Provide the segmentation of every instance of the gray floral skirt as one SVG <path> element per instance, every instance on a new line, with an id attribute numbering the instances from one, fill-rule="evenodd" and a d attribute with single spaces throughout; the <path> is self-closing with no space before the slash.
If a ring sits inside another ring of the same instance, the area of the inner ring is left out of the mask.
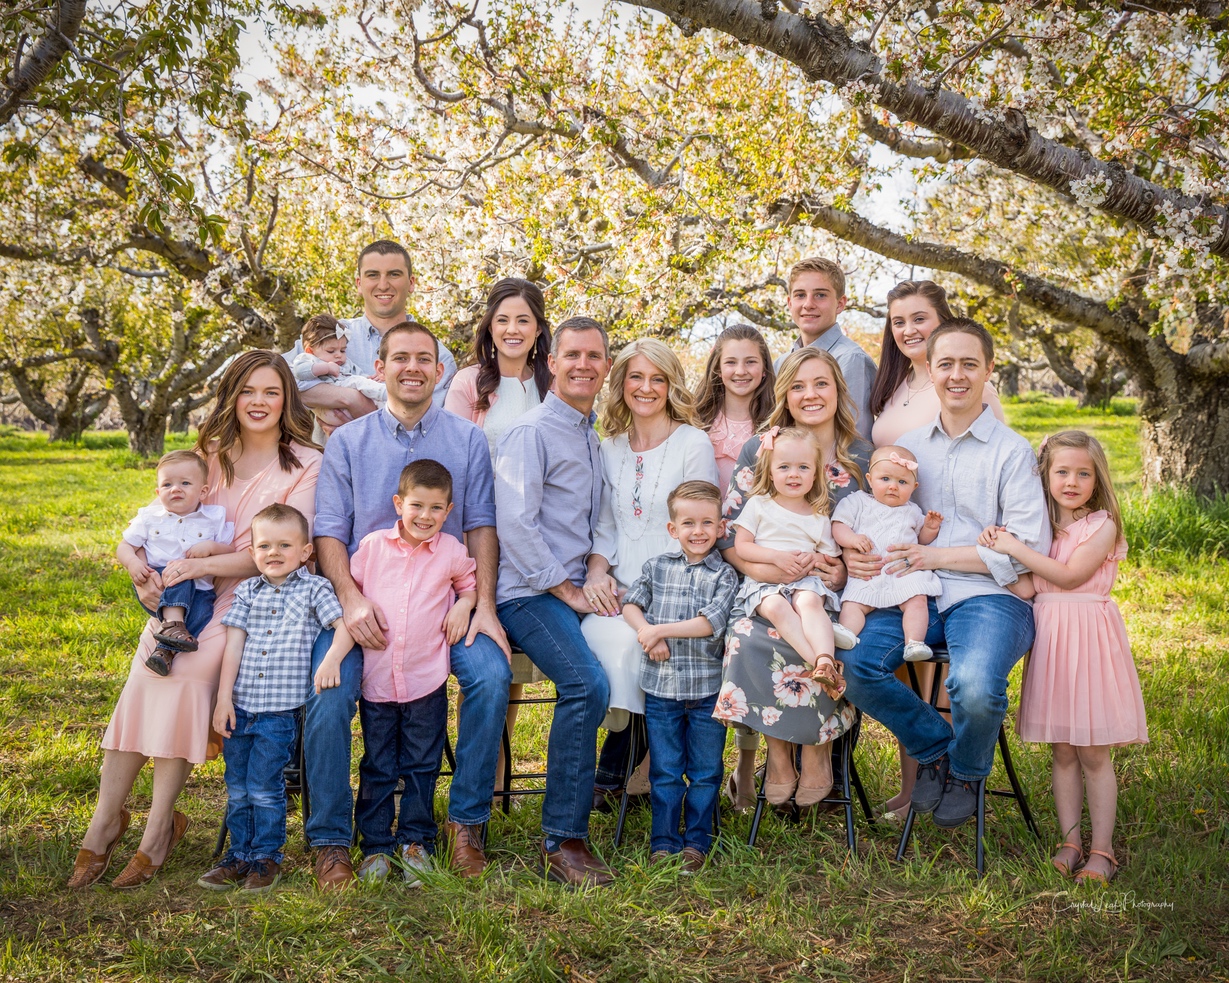
<path id="1" fill-rule="evenodd" d="M 780 636 L 771 623 L 761 617 L 743 617 L 732 622 L 727 633 L 722 683 L 713 716 L 729 726 L 740 725 L 781 741 L 805 745 L 826 744 L 847 731 L 853 725 L 854 709 L 846 700 L 832 701 L 810 677 L 810 668 Z"/>

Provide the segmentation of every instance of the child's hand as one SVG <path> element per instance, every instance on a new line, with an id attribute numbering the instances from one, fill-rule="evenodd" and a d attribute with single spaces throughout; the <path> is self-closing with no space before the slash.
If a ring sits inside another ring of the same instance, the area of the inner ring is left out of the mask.
<path id="1" fill-rule="evenodd" d="M 665 640 L 661 640 L 654 645 L 651 650 L 647 650 L 647 654 L 652 661 L 661 662 L 667 661 L 670 657 L 668 645 Z"/>
<path id="2" fill-rule="evenodd" d="M 860 552 L 869 554 L 877 552 L 874 542 L 869 536 L 863 535 L 857 535 L 853 541 L 852 548 Z"/>
<path id="3" fill-rule="evenodd" d="M 219 696 L 215 709 L 212 721 L 212 727 L 215 732 L 227 738 L 231 736 L 236 725 L 236 718 L 232 700 Z"/>
<path id="4" fill-rule="evenodd" d="M 778 565 L 791 580 L 797 580 L 807 575 L 813 570 L 816 554 L 812 551 L 796 550 L 798 551 L 780 551 Z"/>
<path id="5" fill-rule="evenodd" d="M 139 561 L 125 567 L 135 586 L 142 586 L 157 572 L 147 564 Z"/>
<path id="6" fill-rule="evenodd" d="M 994 548 L 996 538 L 1002 528 L 996 525 L 990 525 L 985 528 L 978 537 L 977 541 L 978 545 L 989 548 Z"/>
<path id="7" fill-rule="evenodd" d="M 213 541 L 205 541 L 192 545 L 185 553 L 185 557 L 199 559 L 230 552 L 232 552 L 232 548 Z"/>
<path id="8" fill-rule="evenodd" d="M 326 689 L 339 687 L 340 683 L 340 667 L 341 659 L 327 655 L 318 668 L 313 679 L 316 694 Z"/>
<path id="9" fill-rule="evenodd" d="M 464 600 L 458 600 L 449 611 L 445 619 L 444 630 L 449 646 L 454 645 L 463 639 L 468 632 L 471 614 L 474 606 L 472 602 Z"/>
<path id="10" fill-rule="evenodd" d="M 660 626 L 646 625 L 637 632 L 637 639 L 646 653 L 656 661 L 663 661 L 669 657 L 668 647 L 665 656 L 658 658 L 653 655 L 654 650 L 665 644 L 665 636 Z"/>
<path id="11" fill-rule="evenodd" d="M 943 520 L 943 515 L 939 512 L 931 510 L 926 513 L 923 528 L 926 530 L 932 530 L 937 532 L 941 525 Z"/>
<path id="12" fill-rule="evenodd" d="M 1000 527 L 993 542 L 990 545 L 993 550 L 998 553 L 1011 556 L 1018 550 L 1021 545 L 1017 538 L 1005 529 L 1005 527 Z"/>

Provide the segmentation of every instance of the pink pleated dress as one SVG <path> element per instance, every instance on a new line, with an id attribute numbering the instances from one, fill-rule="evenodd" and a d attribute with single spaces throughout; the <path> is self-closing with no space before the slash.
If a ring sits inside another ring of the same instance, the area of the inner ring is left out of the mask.
<path id="1" fill-rule="evenodd" d="M 176 654 L 169 677 L 161 677 L 144 666 L 155 645 L 152 633 L 159 622 L 151 618 L 142 634 L 129 674 L 101 743 L 104 749 L 140 753 L 149 757 L 185 759 L 196 765 L 219 755 L 222 741 L 211 729 L 227 630 L 221 621 L 232 602 L 238 579 L 215 578 L 216 600 L 212 619 L 198 638 L 197 652 Z M 207 504 L 222 505 L 235 528 L 234 551 L 246 551 L 251 543 L 250 523 L 255 514 L 272 503 L 290 504 L 304 514 L 311 524 L 315 509 L 315 490 L 322 456 L 319 451 L 295 443 L 294 450 L 302 466 L 286 473 L 276 459 L 260 473 L 225 486 L 216 458 L 209 458 Z"/>
<path id="2" fill-rule="evenodd" d="M 1034 614 L 1037 634 L 1026 666 L 1016 728 L 1022 740 L 1044 743 L 1066 743 L 1076 746 L 1115 746 L 1149 742 L 1141 689 L 1121 613 L 1110 593 L 1117 576 L 1118 564 L 1127 554 L 1126 542 L 1121 541 L 1087 582 L 1070 591 L 1058 588 L 1039 576 L 1035 576 Z M 1064 563 L 1111 518 L 1107 511 L 1097 511 L 1073 523 L 1053 541 L 1050 557 Z"/>

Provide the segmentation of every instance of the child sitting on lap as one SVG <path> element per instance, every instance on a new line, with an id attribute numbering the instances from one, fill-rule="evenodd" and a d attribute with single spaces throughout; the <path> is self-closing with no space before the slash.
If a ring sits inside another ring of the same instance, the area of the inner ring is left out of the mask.
<path id="1" fill-rule="evenodd" d="M 205 557 L 230 552 L 235 529 L 221 506 L 200 504 L 208 492 L 206 464 L 202 458 L 188 449 L 166 453 L 158 462 L 156 486 L 157 503 L 140 509 L 124 533 L 115 555 L 138 587 L 155 577 L 160 587 L 163 569 L 174 560 Z M 197 651 L 197 634 L 204 629 L 212 618 L 216 596 L 209 576 L 163 587 L 156 610 L 144 609 L 162 623 L 153 636 L 159 644 L 145 662 L 148 669 L 166 677 L 176 653 Z"/>
<path id="2" fill-rule="evenodd" d="M 312 693 L 311 659 L 313 646 L 322 628 L 333 627 L 336 635 L 314 678 L 315 692 L 340 685 L 340 662 L 354 645 L 343 621 L 343 610 L 328 580 L 308 573 L 303 566 L 311 552 L 307 519 L 290 505 L 272 504 L 256 514 L 251 522 L 251 552 L 260 575 L 241 582 L 235 591 L 232 605 L 221 621 L 229 628 L 212 728 L 224 737 L 223 749 L 228 800 L 226 820 L 231 846 L 219 865 L 200 877 L 197 885 L 214 891 L 240 887 L 248 892 L 269 890 L 278 881 L 286 832 L 286 802 L 283 771 L 289 761 L 297 732 L 296 713 Z"/>
<path id="3" fill-rule="evenodd" d="M 301 330 L 302 351 L 291 362 L 292 373 L 299 382 L 324 382 L 354 389 L 382 407 L 387 401 L 387 391 L 385 385 L 365 375 L 357 364 L 347 358 L 348 329 L 330 314 L 318 314 L 308 319 Z"/>
<path id="4" fill-rule="evenodd" d="M 645 692 L 645 712 L 649 749 L 652 817 L 651 864 L 682 852 L 684 873 L 693 874 L 702 867 L 711 846 L 714 811 L 717 807 L 722 774 L 726 727 L 712 716 L 721 682 L 725 627 L 738 589 L 738 574 L 713 550 L 721 528 L 721 492 L 711 482 L 692 480 L 677 486 L 668 497 L 668 532 L 679 544 L 679 550 L 651 558 L 625 597 L 622 612 L 627 623 L 636 630 L 644 652 L 639 680 Z M 679 834 L 680 818 L 684 818 L 684 835 Z"/>
<path id="5" fill-rule="evenodd" d="M 388 620 L 386 649 L 364 649 L 360 714 L 364 745 L 355 818 L 364 858 L 356 873 L 362 881 L 376 881 L 388 876 L 394 856 L 408 885 L 421 885 L 420 873 L 430 870 L 437 829 L 433 809 L 447 722 L 447 680 L 450 670 L 449 647 L 465 637 L 476 601 L 476 564 L 460 541 L 441 529 L 453 506 L 451 472 L 434 460 L 419 460 L 404 467 L 393 503 L 401 518 L 395 526 L 366 535 L 351 559 L 351 575 L 362 593 Z M 394 795 L 399 779 L 404 781 L 395 838 L 393 833 Z"/>

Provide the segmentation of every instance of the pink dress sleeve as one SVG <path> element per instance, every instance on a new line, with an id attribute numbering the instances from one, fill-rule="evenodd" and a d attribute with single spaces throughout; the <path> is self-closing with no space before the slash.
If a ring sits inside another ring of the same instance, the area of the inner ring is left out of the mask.
<path id="1" fill-rule="evenodd" d="M 474 365 L 460 370 L 454 377 L 445 398 L 444 409 L 481 427 L 486 417 L 486 411 L 476 410 L 478 371 L 478 367 Z"/>
<path id="2" fill-rule="evenodd" d="M 295 444 L 295 452 L 303 466 L 294 472 L 294 480 L 287 493 L 284 504 L 294 507 L 306 517 L 310 530 L 314 520 L 316 487 L 322 459 L 322 455 L 319 451 Z"/>
<path id="3" fill-rule="evenodd" d="M 1113 521 L 1108 511 L 1100 510 L 1085 517 L 1084 526 L 1075 544 L 1076 548 L 1094 537 L 1103 527 L 1105 523 Z M 1128 545 L 1124 537 L 1120 537 L 1107 557 L 1107 561 L 1120 561 L 1126 558 L 1128 550 Z"/>

